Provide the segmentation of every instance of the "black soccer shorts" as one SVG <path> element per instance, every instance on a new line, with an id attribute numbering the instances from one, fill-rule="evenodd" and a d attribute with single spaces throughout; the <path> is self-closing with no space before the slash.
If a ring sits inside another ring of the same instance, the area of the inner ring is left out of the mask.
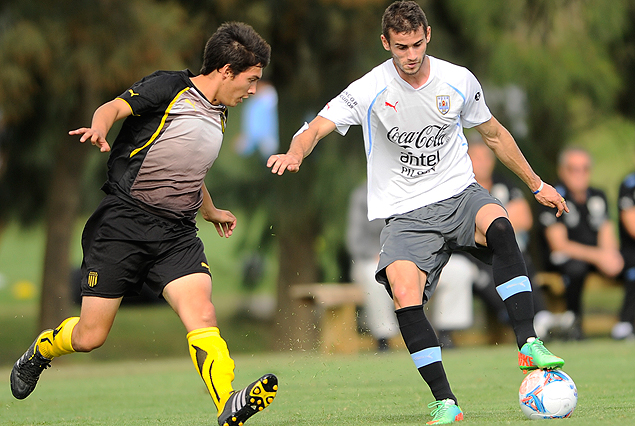
<path id="1" fill-rule="evenodd" d="M 197 235 L 197 228 L 192 224 L 160 217 L 133 205 L 113 195 L 107 195 L 86 223 L 82 236 L 83 260 L 81 270 L 81 296 L 92 296 L 110 298 L 139 294 L 144 283 L 148 285 L 156 295 L 160 297 L 165 286 L 173 280 L 194 273 L 206 273 L 211 275 L 205 254 L 203 244 Z"/>

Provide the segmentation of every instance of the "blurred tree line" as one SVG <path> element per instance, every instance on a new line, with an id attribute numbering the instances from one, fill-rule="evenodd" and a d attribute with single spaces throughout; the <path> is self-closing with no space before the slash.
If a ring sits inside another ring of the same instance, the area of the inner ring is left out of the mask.
<path id="1" fill-rule="evenodd" d="M 272 61 L 264 75 L 276 86 L 279 96 L 280 135 L 284 152 L 294 132 L 351 82 L 389 57 L 380 45 L 381 16 L 389 0 L 202 0 L 184 1 L 134 0 L 60 0 L 52 2 L 0 0 L 0 227 L 11 219 L 27 224 L 43 220 L 48 233 L 42 289 L 40 326 L 55 326 L 68 312 L 69 249 L 72 231 L 78 215 L 94 208 L 106 160 L 91 146 L 82 146 L 66 131 L 89 124 L 95 108 L 126 90 L 133 82 L 157 69 L 199 69 L 204 43 L 219 24 L 230 19 L 248 22 L 272 45 Z M 492 112 L 515 133 L 522 150 L 543 179 L 554 180 L 556 154 L 564 144 L 593 133 L 605 122 L 633 123 L 635 116 L 635 6 L 630 0 L 489 0 L 419 0 L 432 26 L 432 39 L 427 53 L 470 68 L 483 84 Z M 222 198 L 222 205 L 251 212 L 264 226 L 253 230 L 252 246 L 265 250 L 277 250 L 279 261 L 278 321 L 284 348 L 301 338 L 301 330 L 293 326 L 294 311 L 288 297 L 288 287 L 298 282 L 337 281 L 346 273 L 337 256 L 341 251 L 349 192 L 365 177 L 365 161 L 360 129 L 352 129 L 346 137 L 330 135 L 305 162 L 299 175 L 274 176 L 255 158 L 216 162 L 206 182 L 214 198 Z M 522 109 L 519 116 L 509 104 L 520 101 Z"/>

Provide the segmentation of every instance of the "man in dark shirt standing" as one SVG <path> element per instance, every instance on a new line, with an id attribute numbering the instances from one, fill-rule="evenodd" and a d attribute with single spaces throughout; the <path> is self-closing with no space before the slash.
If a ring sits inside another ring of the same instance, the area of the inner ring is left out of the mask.
<path id="1" fill-rule="evenodd" d="M 561 273 L 565 284 L 565 292 L 567 311 L 564 316 L 563 325 L 569 327 L 568 338 L 575 340 L 583 339 L 582 326 L 582 292 L 585 278 L 590 272 L 595 270 L 609 277 L 616 277 L 622 269 L 624 263 L 619 251 L 612 224 L 609 218 L 607 200 L 603 191 L 590 187 L 592 160 L 588 152 L 580 148 L 566 148 L 561 154 L 559 160 L 558 173 L 562 183 L 555 188 L 565 197 L 570 210 L 569 214 L 558 217 L 549 214 L 546 208 L 539 216 L 540 223 L 544 228 L 544 236 L 550 253 L 548 261 L 552 268 Z"/>
<path id="2" fill-rule="evenodd" d="M 201 74 L 196 76 L 189 71 L 159 71 L 140 80 L 117 98 L 104 104 L 95 111 L 91 127 L 70 131 L 70 135 L 80 135 L 80 142 L 89 141 L 103 152 L 111 151 L 108 163 L 108 179 L 103 188 L 107 195 L 86 224 L 82 238 L 84 256 L 81 271 L 82 306 L 80 316 L 68 318 L 54 330 L 44 330 L 14 366 L 11 375 L 11 388 L 15 398 L 24 399 L 34 390 L 40 375 L 53 358 L 76 352 L 89 352 L 103 345 L 112 326 L 123 296 L 128 292 L 138 293 L 145 282 L 158 296 L 165 298 L 184 324 L 192 359 L 218 410 L 218 422 L 221 426 L 238 425 L 270 404 L 277 392 L 277 378 L 271 374 L 265 375 L 239 392 L 233 391 L 234 364 L 217 326 L 215 309 L 211 301 L 212 284 L 210 271 L 195 224 L 195 217 L 199 209 L 204 219 L 213 223 L 221 237 L 229 237 L 237 224 L 232 212 L 216 208 L 204 184 L 204 177 L 218 155 L 225 128 L 227 107 L 236 105 L 255 93 L 257 83 L 270 60 L 270 47 L 249 25 L 234 22 L 221 25 L 206 44 Z M 111 149 L 106 137 L 114 122 L 121 119 L 126 119 Z"/>

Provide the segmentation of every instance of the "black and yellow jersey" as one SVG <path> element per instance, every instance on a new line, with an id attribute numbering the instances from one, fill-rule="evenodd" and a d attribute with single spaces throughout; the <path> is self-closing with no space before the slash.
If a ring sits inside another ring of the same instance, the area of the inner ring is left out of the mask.
<path id="1" fill-rule="evenodd" d="M 113 144 L 108 164 L 108 180 L 102 189 L 109 194 L 115 194 L 161 216 L 174 219 L 194 219 L 202 203 L 202 186 L 205 175 L 217 157 L 221 146 L 226 118 L 226 106 L 214 106 L 193 84 L 189 78 L 194 76 L 189 70 L 179 71 L 158 71 L 142 79 L 118 97 L 130 106 L 132 114 L 124 120 L 121 130 Z"/>

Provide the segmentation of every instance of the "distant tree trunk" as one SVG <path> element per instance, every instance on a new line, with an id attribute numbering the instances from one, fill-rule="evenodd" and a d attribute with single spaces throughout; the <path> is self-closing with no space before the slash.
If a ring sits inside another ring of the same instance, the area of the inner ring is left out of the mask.
<path id="1" fill-rule="evenodd" d="M 45 217 L 46 237 L 40 306 L 39 329 L 54 328 L 71 314 L 71 271 L 70 256 L 73 234 L 78 219 L 79 211 L 81 183 L 91 145 L 79 143 L 78 138 L 62 135 L 55 151 L 55 163 L 47 196 Z M 90 122 L 92 114 L 98 103 L 95 89 L 88 81 L 80 81 L 80 95 L 83 101 L 78 105 L 75 113 L 70 116 L 65 127 L 69 130 L 80 127 Z"/>
<path id="2" fill-rule="evenodd" d="M 318 278 L 318 269 L 315 257 L 315 242 L 318 230 L 307 220 L 304 224 L 296 223 L 297 227 L 288 223 L 279 233 L 279 276 L 277 290 L 278 313 L 277 320 L 277 348 L 281 350 L 306 349 L 311 349 L 313 345 L 313 329 L 315 325 L 312 320 L 311 313 L 306 311 L 300 302 L 290 299 L 290 288 L 295 284 L 316 282 Z"/>
<path id="3" fill-rule="evenodd" d="M 55 164 L 51 180 L 46 207 L 46 241 L 40 309 L 39 329 L 55 327 L 70 314 L 70 278 L 71 274 L 70 255 L 71 240 L 78 216 L 81 178 L 88 152 L 89 147 L 80 145 L 75 139 L 65 138 L 57 147 Z"/>
<path id="4" fill-rule="evenodd" d="M 311 315 L 299 302 L 291 299 L 290 290 L 293 285 L 303 283 L 313 283 L 319 281 L 319 267 L 315 253 L 316 240 L 321 231 L 319 212 L 310 206 L 311 187 L 315 184 L 316 171 L 312 160 L 306 160 L 297 174 L 288 172 L 272 181 L 272 188 L 276 201 L 275 230 L 279 251 L 279 270 L 277 290 L 277 298 L 278 314 L 276 318 L 276 332 L 277 348 L 281 350 L 311 349 L 315 336 L 315 324 Z M 293 135 L 304 118 L 305 107 L 300 99 L 293 96 L 292 89 L 280 82 L 278 91 L 280 98 L 287 100 L 279 105 L 281 143 L 281 151 L 285 152 Z M 282 54 L 278 61 L 286 63 L 292 59 Z M 272 75 L 278 77 L 275 69 Z"/>

